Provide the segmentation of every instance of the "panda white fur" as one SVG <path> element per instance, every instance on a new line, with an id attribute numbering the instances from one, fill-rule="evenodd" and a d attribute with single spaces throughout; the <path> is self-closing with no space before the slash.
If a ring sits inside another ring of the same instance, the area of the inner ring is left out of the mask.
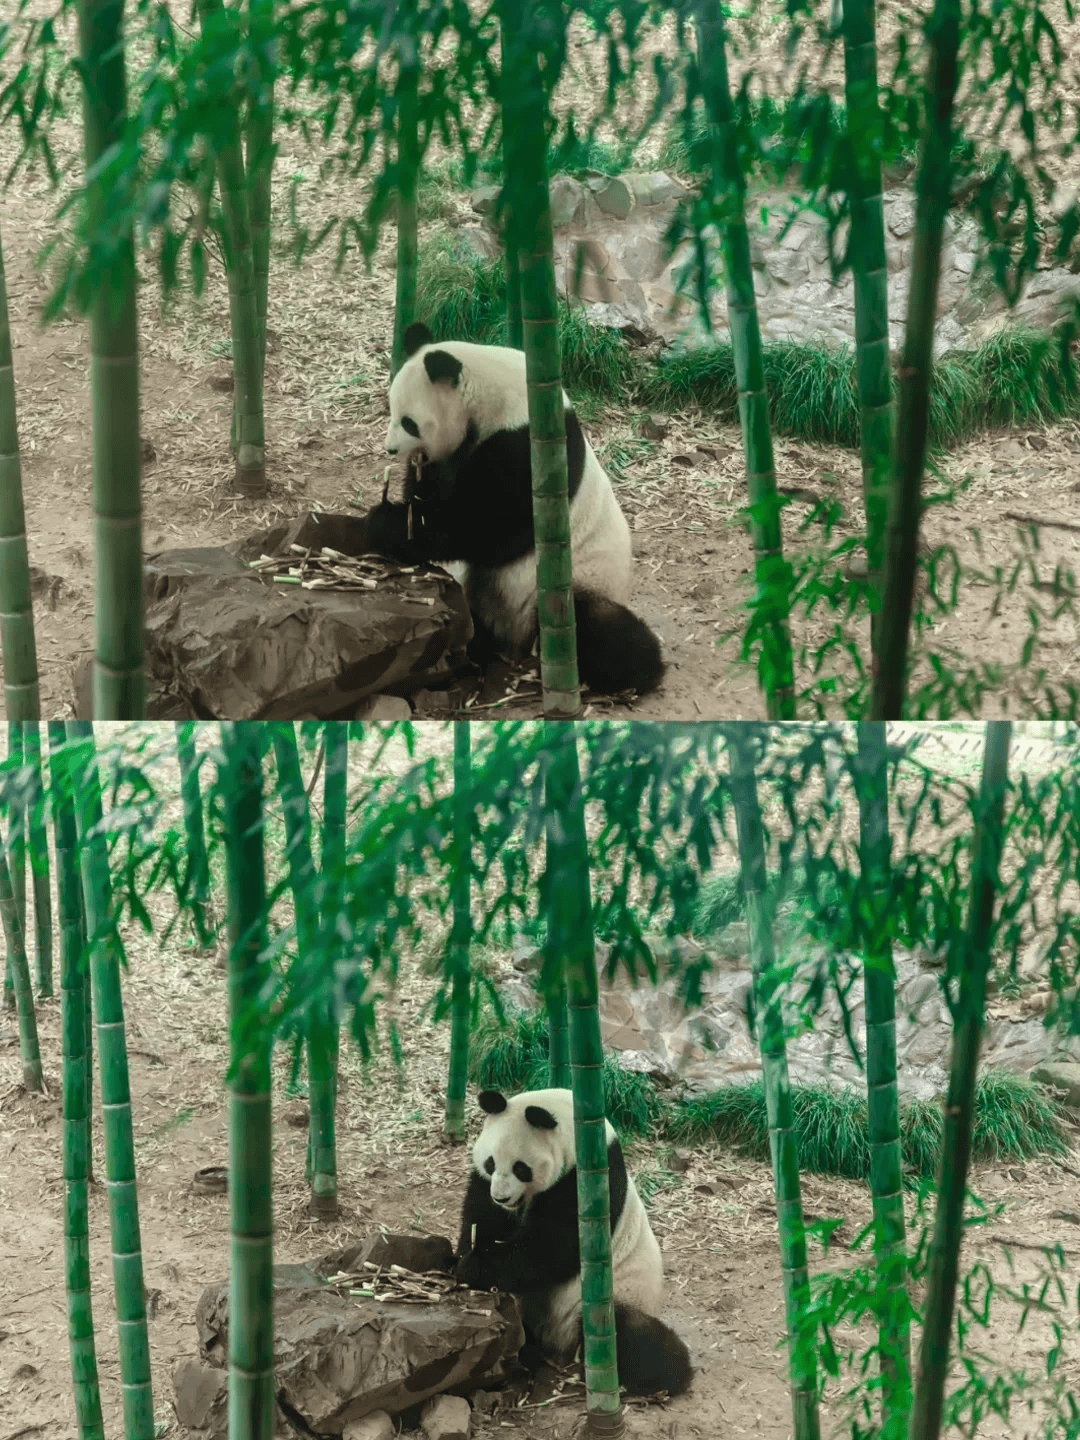
<path id="1" fill-rule="evenodd" d="M 480 1093 L 479 1102 L 488 1117 L 472 1151 L 473 1169 L 463 1208 L 456 1275 L 464 1284 L 507 1291 L 520 1297 L 528 1346 L 522 1357 L 534 1363 L 542 1353 L 565 1363 L 581 1344 L 581 1288 L 573 1098 L 570 1089 L 544 1089 L 508 1098 L 493 1090 Z M 607 1120 L 613 1281 L 619 1383 L 630 1394 L 679 1393 L 687 1388 L 693 1370 L 684 1342 L 655 1316 L 662 1302 L 662 1260 L 637 1189 L 628 1175 L 617 1135 Z"/>
<path id="2" fill-rule="evenodd" d="M 471 653 L 485 664 L 500 650 L 519 660 L 529 653 L 537 637 L 536 571 L 525 355 L 517 349 L 460 342 L 434 343 L 428 327 L 414 323 L 404 336 L 407 357 L 390 386 L 387 450 L 403 457 L 421 450 L 426 460 L 401 504 L 385 500 L 368 514 L 367 547 L 408 563 L 428 561 L 444 564 L 463 586 L 477 633 Z M 598 461 L 565 394 L 573 581 L 579 672 L 583 683 L 604 694 L 634 689 L 643 694 L 657 687 L 664 669 L 657 637 L 630 609 L 631 547 L 629 530 L 608 477 Z"/>

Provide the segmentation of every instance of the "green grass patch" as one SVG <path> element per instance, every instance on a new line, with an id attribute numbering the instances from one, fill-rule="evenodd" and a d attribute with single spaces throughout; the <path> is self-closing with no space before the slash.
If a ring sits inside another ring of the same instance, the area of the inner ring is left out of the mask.
<path id="1" fill-rule="evenodd" d="M 546 1012 L 539 1008 L 532 1011 L 510 1013 L 507 1026 L 501 1026 L 490 1012 L 484 1014 L 470 1038 L 469 1076 L 471 1081 L 482 1088 L 496 1089 L 508 1094 L 548 1087 L 548 1030 Z M 604 1079 L 607 1116 L 621 1135 L 630 1136 L 650 1134 L 660 1121 L 666 1108 L 653 1083 L 645 1075 L 624 1070 L 609 1053 L 604 1057 Z"/>
<path id="2" fill-rule="evenodd" d="M 989 1071 L 979 1077 L 976 1090 L 972 1151 L 974 1160 L 1023 1160 L 1039 1154 L 1061 1155 L 1067 1150 L 1053 1103 L 1029 1080 L 1002 1072 Z M 853 1090 L 820 1086 L 793 1087 L 796 1132 L 801 1170 L 864 1180 L 870 1175 L 866 1099 Z M 758 1160 L 769 1159 L 768 1125 L 763 1081 L 743 1085 L 731 1086 L 685 1101 L 672 1116 L 666 1133 L 685 1144 L 713 1138 Z M 917 1100 L 901 1105 L 901 1141 L 905 1170 L 915 1179 L 935 1179 L 943 1127 L 941 1100 Z"/>
<path id="3" fill-rule="evenodd" d="M 956 446 L 989 429 L 1044 425 L 1080 411 L 1077 386 L 1056 336 L 1017 326 L 993 336 L 974 349 L 951 351 L 935 362 L 931 390 L 930 444 L 938 450 Z M 818 343 L 775 342 L 764 346 L 764 366 L 774 432 L 813 442 L 859 447 L 859 412 L 853 349 Z M 676 353 L 643 376 L 640 396 L 651 409 L 675 412 L 695 405 L 733 420 L 737 417 L 737 393 L 733 351 L 730 343 L 722 342 Z"/>
<path id="4" fill-rule="evenodd" d="M 931 391 L 930 444 L 937 452 L 960 444 L 990 429 L 1040 426 L 1080 413 L 1080 391 L 1057 336 L 1016 326 L 993 336 L 974 349 L 951 351 L 935 362 Z M 559 304 L 564 383 L 572 396 L 639 405 L 644 409 L 675 414 L 695 407 L 734 424 L 737 420 L 737 391 L 733 348 L 727 341 L 671 351 L 658 365 L 644 360 L 615 332 L 590 320 L 584 307 Z M 764 345 L 765 373 L 773 432 L 810 442 L 859 448 L 859 411 L 853 348 L 816 343 L 775 342 Z M 425 237 L 420 246 L 418 312 L 438 340 L 466 340 L 489 344 L 507 343 L 505 273 L 502 259 L 482 257 L 458 237 L 442 232 Z"/>

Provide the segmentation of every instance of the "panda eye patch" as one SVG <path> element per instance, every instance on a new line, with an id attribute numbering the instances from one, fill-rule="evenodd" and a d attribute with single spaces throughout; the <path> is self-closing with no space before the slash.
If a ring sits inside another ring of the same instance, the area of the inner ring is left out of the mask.
<path id="1" fill-rule="evenodd" d="M 533 1177 L 533 1173 L 530 1167 L 523 1162 L 519 1162 L 514 1163 L 513 1172 L 517 1179 L 523 1183 L 529 1183 Z"/>
<path id="2" fill-rule="evenodd" d="M 420 438 L 420 430 L 417 424 L 409 417 L 407 416 L 402 418 L 401 423 L 402 428 L 410 435 L 415 438 Z"/>
<path id="3" fill-rule="evenodd" d="M 493 1157 L 489 1156 L 485 1162 L 484 1167 L 485 1173 L 489 1175 L 493 1174 L 495 1169 L 495 1163 Z"/>

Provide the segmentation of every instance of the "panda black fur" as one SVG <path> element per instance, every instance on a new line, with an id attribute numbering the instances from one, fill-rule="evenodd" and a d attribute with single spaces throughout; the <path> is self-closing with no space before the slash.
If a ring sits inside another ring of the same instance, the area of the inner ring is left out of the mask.
<path id="1" fill-rule="evenodd" d="M 431 561 L 444 564 L 463 585 L 477 631 L 472 654 L 484 664 L 501 648 L 517 659 L 530 652 L 537 635 L 535 552 L 525 357 L 521 350 L 461 342 L 434 343 L 426 326 L 414 323 L 404 336 L 407 358 L 390 386 L 387 449 L 398 456 L 421 450 L 427 459 L 402 504 L 385 500 L 368 514 L 368 548 L 408 563 Z M 600 465 L 565 394 L 571 537 L 579 672 L 584 683 L 601 694 L 633 689 L 644 694 L 658 686 L 664 669 L 657 637 L 630 609 L 631 537 L 608 476 Z"/>
<path id="2" fill-rule="evenodd" d="M 572 1091 L 548 1088 L 507 1098 L 497 1092 L 482 1092 L 478 1101 L 488 1117 L 473 1150 L 473 1170 L 464 1204 L 455 1275 L 474 1288 L 496 1288 L 519 1295 L 529 1351 L 566 1362 L 581 1344 L 581 1293 L 576 1164 Z M 662 1299 L 662 1260 L 640 1198 L 627 1172 L 618 1137 L 607 1121 L 613 1282 L 619 1384 L 631 1395 L 685 1391 L 693 1374 L 689 1353 L 682 1340 L 654 1315 Z"/>

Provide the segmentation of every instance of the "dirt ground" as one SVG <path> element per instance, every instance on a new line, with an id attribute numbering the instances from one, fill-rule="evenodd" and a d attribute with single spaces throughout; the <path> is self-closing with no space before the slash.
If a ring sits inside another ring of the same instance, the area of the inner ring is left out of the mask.
<path id="1" fill-rule="evenodd" d="M 149 1293 L 155 1410 L 166 1436 L 185 1437 L 171 1410 L 171 1377 L 176 1361 L 196 1353 L 195 1308 L 203 1288 L 228 1274 L 228 1201 L 193 1193 L 192 1176 L 202 1166 L 227 1162 L 227 1000 L 224 973 L 176 934 L 166 945 L 129 927 L 124 935 L 130 966 L 124 984 L 145 1278 Z M 627 1148 L 664 1254 L 669 1319 L 688 1340 L 698 1369 L 691 1392 L 645 1414 L 646 1434 L 669 1440 L 746 1435 L 791 1440 L 791 1419 L 782 1341 L 782 1293 L 770 1168 L 709 1145 L 693 1148 L 685 1173 L 673 1173 L 656 1147 L 638 1142 Z M 440 1137 L 448 1048 L 448 1027 L 434 1028 L 420 1015 L 434 984 L 417 957 L 403 960 L 400 984 L 380 1013 L 396 1019 L 405 1051 L 404 1072 L 396 1073 L 385 1044 L 365 1080 L 353 1049 L 343 1050 L 338 1159 L 342 1213 L 340 1223 L 323 1227 L 309 1219 L 303 1178 L 305 1131 L 284 1123 L 285 1054 L 275 1062 L 274 1192 L 277 1260 L 307 1260 L 381 1227 L 456 1235 L 469 1162 L 465 1149 L 446 1147 Z M 64 1280 L 60 1005 L 50 999 L 38 1011 L 48 1095 L 23 1093 L 14 1015 L 0 1011 L 0 1440 L 76 1440 L 67 1340 Z M 1056 1376 L 1069 1390 L 1080 1391 L 1080 1353 L 1075 1312 L 1080 1152 L 1063 1161 L 978 1167 L 972 1186 L 1002 1212 L 967 1236 L 961 1273 L 979 1260 L 991 1268 L 999 1288 L 988 1326 L 973 1328 L 971 1343 L 994 1373 L 1025 1368 L 1039 1381 L 1052 1343 L 1049 1313 L 1013 1306 L 1000 1287 L 1038 1286 L 1045 1269 L 1041 1246 L 1060 1243 L 1065 1253 L 1065 1337 Z M 99 1368 L 107 1434 L 120 1434 L 121 1411 L 106 1195 L 99 1183 L 90 1196 L 91 1257 Z M 844 1266 L 850 1243 L 871 1217 L 868 1194 L 860 1184 L 806 1175 L 802 1197 L 808 1217 L 847 1217 L 827 1264 Z M 511 1430 L 530 1440 L 563 1440 L 578 1408 L 570 1405 L 474 1417 L 477 1435 Z M 1017 1407 L 1010 1424 L 991 1416 L 977 1431 L 981 1437 L 1037 1440 L 1043 1413 Z M 157 741 L 166 757 L 155 781 L 170 799 L 162 824 L 179 823 L 171 737 Z M 830 1384 L 823 1413 L 822 1435 L 836 1433 L 844 1416 L 839 1385 Z M 93 1109 L 95 1171 L 104 1174 L 99 1097 Z M 172 910 L 160 896 L 149 903 L 159 935 Z M 445 753 L 451 736 L 431 729 L 425 737 Z M 439 940 L 425 931 L 424 949 L 434 952 Z M 838 1345 L 871 1337 L 837 1334 Z M 814 1248 L 811 1269 L 822 1268 L 821 1251 Z"/>
<path id="2" fill-rule="evenodd" d="M 287 256 L 286 203 L 291 181 L 300 179 L 301 214 L 314 231 L 322 219 L 360 207 L 358 182 L 335 176 L 314 181 L 316 160 L 293 133 L 284 133 L 275 173 L 275 240 L 270 299 L 271 342 L 266 375 L 267 460 L 272 492 L 264 503 L 244 502 L 233 493 L 227 447 L 229 417 L 228 302 L 222 269 L 212 256 L 208 289 L 199 301 L 182 289 L 166 311 L 148 260 L 140 300 L 145 549 L 224 543 L 304 508 L 368 507 L 380 483 L 394 295 L 392 233 L 386 235 L 369 276 L 353 248 L 336 275 L 332 242 L 295 270 Z M 601 701 L 589 713 L 664 719 L 753 718 L 765 713 L 754 675 L 738 659 L 738 640 L 716 641 L 738 630 L 751 576 L 753 553 L 737 517 L 746 489 L 739 429 L 699 415 L 682 417 L 656 452 L 625 464 L 617 492 L 633 531 L 636 559 L 634 603 L 663 640 L 670 667 L 662 689 L 630 708 Z M 37 321 L 49 284 L 35 257 L 53 233 L 57 201 L 40 166 L 0 194 L 0 222 L 7 272 L 31 563 L 38 573 L 35 611 L 44 716 L 70 715 L 72 668 L 93 645 L 93 541 L 90 490 L 91 435 L 87 325 L 70 316 L 41 331 Z M 965 562 L 1009 571 L 1022 548 L 1010 510 L 1049 522 L 1036 560 L 1037 580 L 1044 587 L 1058 563 L 1076 568 L 1080 497 L 1076 476 L 1080 428 L 1070 423 L 1040 433 L 987 435 L 947 457 L 948 478 L 973 477 L 973 485 L 956 504 L 934 508 L 925 525 L 930 544 L 951 543 Z M 961 608 L 933 632 L 932 649 L 954 651 L 954 662 L 1017 661 L 1028 630 L 1029 589 L 1023 583 L 994 616 L 990 586 L 966 586 Z M 779 483 L 843 501 L 849 528 L 861 523 L 858 456 L 854 453 L 778 439 L 776 452 Z M 1058 684 L 1080 681 L 1080 655 L 1073 618 L 1046 619 L 1038 658 Z M 634 452 L 637 416 L 614 410 L 586 426 L 602 461 Z M 51 136 L 59 162 L 78 167 L 77 105 Z M 763 72 L 784 75 L 781 29 L 765 25 L 759 39 Z M 796 627 L 795 644 L 817 646 L 832 633 L 833 619 L 820 609 Z M 816 544 L 817 536 L 798 534 L 808 506 L 799 500 L 786 512 L 784 549 Z M 879 28 L 883 65 L 890 52 L 892 24 L 886 7 Z M 0 130 L 0 164 L 14 159 L 14 131 Z M 983 714 L 999 714 L 1006 696 L 988 701 Z M 655 44 L 669 51 L 675 40 L 668 28 Z M 971 531 L 982 535 L 981 561 Z"/>

